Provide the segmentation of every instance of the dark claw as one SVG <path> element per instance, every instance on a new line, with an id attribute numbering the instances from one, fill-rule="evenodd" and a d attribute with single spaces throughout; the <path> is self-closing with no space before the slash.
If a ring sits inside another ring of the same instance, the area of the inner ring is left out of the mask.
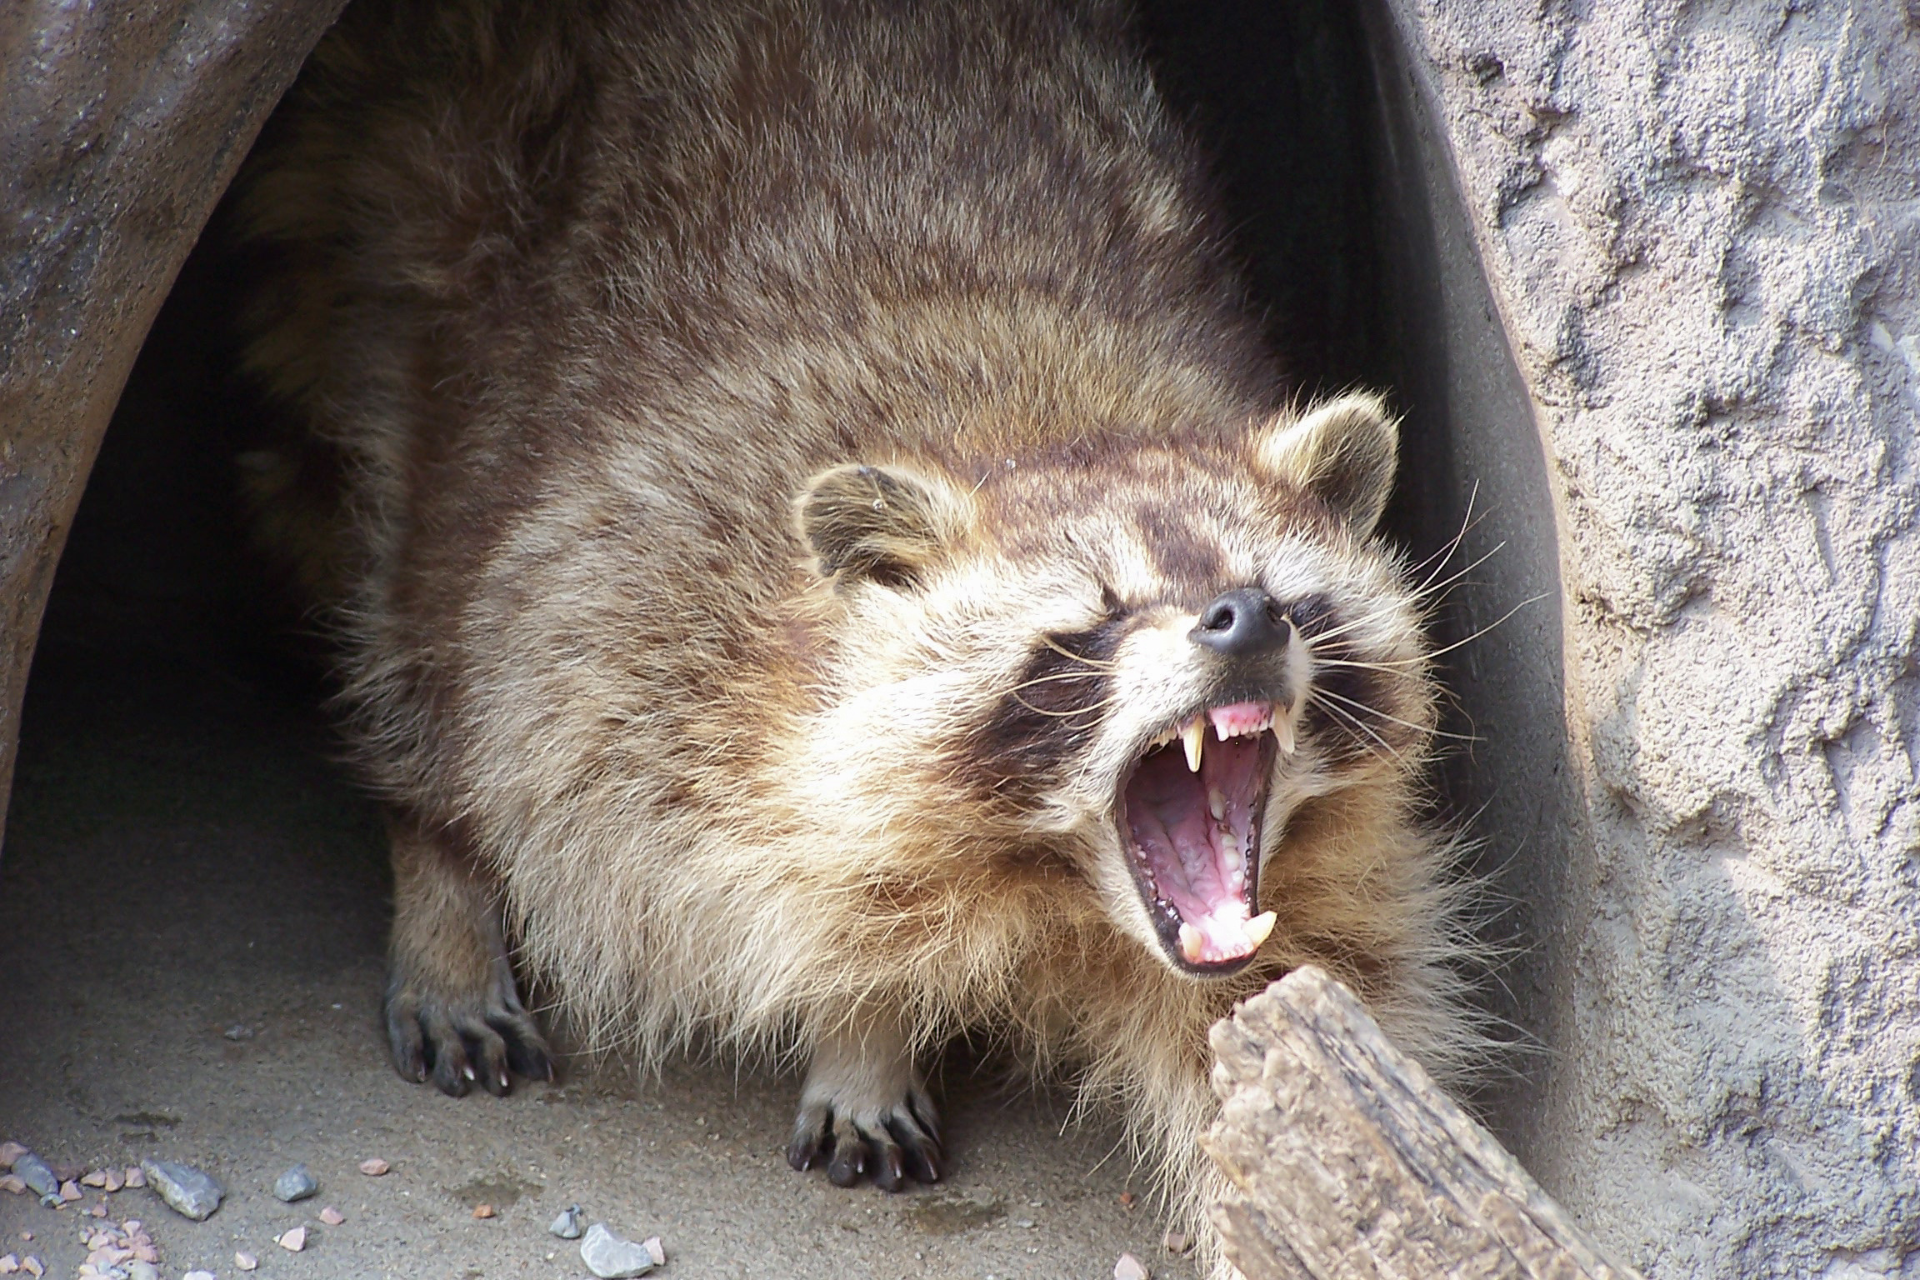
<path id="1" fill-rule="evenodd" d="M 475 1079 L 493 1096 L 504 1096 L 510 1087 L 506 1066 L 507 1051 L 505 1041 L 490 1026 L 481 1025 L 463 1025 L 460 1029 L 461 1039 L 469 1060 L 469 1079 Z"/>
<path id="2" fill-rule="evenodd" d="M 869 1166 L 869 1151 L 866 1141 L 852 1121 L 836 1117 L 833 1126 L 834 1149 L 828 1168 L 829 1181 L 842 1188 L 854 1186 Z"/>
<path id="3" fill-rule="evenodd" d="M 875 1151 L 875 1159 L 873 1165 L 873 1179 L 876 1185 L 888 1192 L 898 1192 L 902 1186 L 904 1174 L 902 1148 L 883 1132 L 879 1135 L 873 1135 L 871 1140 Z"/>
<path id="4" fill-rule="evenodd" d="M 938 1146 L 934 1145 L 924 1149 L 916 1147 L 908 1149 L 913 1160 L 912 1171 L 915 1178 L 925 1184 L 931 1185 L 942 1180 L 943 1176 L 942 1159 Z"/>
<path id="5" fill-rule="evenodd" d="M 385 1009 L 389 1045 L 396 1068 L 404 1078 L 432 1085 L 449 1096 L 463 1097 L 475 1082 L 495 1096 L 508 1094 L 515 1073 L 530 1079 L 551 1080 L 555 1073 L 550 1052 L 533 1019 L 518 1007 L 503 1008 L 497 1003 L 484 1010 L 469 1004 L 451 1004 L 405 990 L 389 994 Z"/>
<path id="6" fill-rule="evenodd" d="M 866 1124 L 836 1115 L 825 1103 L 814 1103 L 799 1113 L 787 1151 L 788 1164 L 797 1171 L 807 1171 L 830 1150 L 827 1173 L 831 1183 L 850 1188 L 865 1174 L 881 1189 L 894 1193 L 904 1188 L 908 1176 L 923 1184 L 935 1183 L 943 1177 L 940 1144 L 923 1120 L 932 1114 L 930 1104 L 922 1102 L 899 1106 L 876 1124 Z"/>
<path id="7" fill-rule="evenodd" d="M 429 1007 L 420 1011 L 418 1018 L 423 1036 L 424 1053 L 432 1084 L 441 1092 L 452 1097 L 464 1096 L 468 1090 L 471 1077 L 465 1047 L 450 1021 L 437 1008 Z"/>
<path id="8" fill-rule="evenodd" d="M 855 1186 L 867 1166 L 864 1145 L 855 1140 L 842 1144 L 837 1144 L 828 1166 L 828 1175 L 830 1182 L 839 1187 L 848 1188 Z"/>
<path id="9" fill-rule="evenodd" d="M 889 1126 L 905 1157 L 906 1168 L 916 1181 L 927 1185 L 938 1181 L 942 1178 L 940 1147 L 938 1141 L 922 1128 L 911 1116 L 897 1116 Z"/>
<path id="10" fill-rule="evenodd" d="M 796 1120 L 795 1129 L 787 1150 L 787 1161 L 794 1170 L 804 1172 L 811 1168 L 824 1150 L 829 1111 L 824 1106 L 816 1105 L 802 1110 Z"/>
<path id="11" fill-rule="evenodd" d="M 389 1002 L 386 1012 L 387 1031 L 394 1062 L 401 1076 L 416 1083 L 425 1083 L 427 1079 L 427 1067 L 424 1042 L 417 1014 L 411 1007 L 403 1007 L 397 1002 Z"/>
<path id="12" fill-rule="evenodd" d="M 507 1064 L 512 1072 L 530 1080 L 551 1081 L 555 1075 L 549 1050 L 530 1016 L 519 1014 L 514 1016 L 488 1018 L 488 1025 L 504 1039 Z"/>

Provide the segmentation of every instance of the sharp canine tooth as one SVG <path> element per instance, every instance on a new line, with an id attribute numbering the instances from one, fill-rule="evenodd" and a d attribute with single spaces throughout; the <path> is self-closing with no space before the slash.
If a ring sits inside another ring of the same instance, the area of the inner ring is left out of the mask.
<path id="1" fill-rule="evenodd" d="M 1251 947 L 1257 948 L 1269 937 L 1275 925 L 1277 917 L 1275 912 L 1269 911 L 1249 920 L 1244 927 L 1245 936 Z M 1183 927 L 1183 946 L 1184 942 L 1184 925 Z"/>
<path id="2" fill-rule="evenodd" d="M 1182 954 L 1189 963 L 1199 963 L 1203 954 L 1204 936 L 1193 924 L 1183 922 L 1179 931 L 1178 940 Z M 1271 913 L 1269 913 L 1269 927 L 1271 927 Z"/>
<path id="3" fill-rule="evenodd" d="M 1292 756 L 1296 748 L 1295 722 L 1292 714 L 1282 714 L 1273 719 L 1271 729 L 1275 736 L 1282 755 Z"/>
<path id="4" fill-rule="evenodd" d="M 1191 773 L 1198 773 L 1201 769 L 1205 730 L 1205 715 L 1197 715 L 1184 728 L 1181 732 L 1186 757 Z"/>
<path id="5" fill-rule="evenodd" d="M 1226 811 L 1226 797 L 1218 788 L 1210 788 L 1208 792 L 1209 807 L 1213 818 L 1217 821 L 1224 819 Z"/>

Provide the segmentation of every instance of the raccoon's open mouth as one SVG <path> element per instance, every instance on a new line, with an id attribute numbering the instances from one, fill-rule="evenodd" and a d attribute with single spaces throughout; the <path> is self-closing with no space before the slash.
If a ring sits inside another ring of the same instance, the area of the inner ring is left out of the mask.
<path id="1" fill-rule="evenodd" d="M 1177 967 L 1196 974 L 1219 976 L 1244 968 L 1274 927 L 1274 913 L 1255 915 L 1262 818 L 1276 750 L 1292 750 L 1293 718 L 1269 702 L 1241 702 L 1209 708 L 1154 740 L 1121 788 L 1123 836 L 1130 850 L 1133 874 L 1164 947 Z"/>

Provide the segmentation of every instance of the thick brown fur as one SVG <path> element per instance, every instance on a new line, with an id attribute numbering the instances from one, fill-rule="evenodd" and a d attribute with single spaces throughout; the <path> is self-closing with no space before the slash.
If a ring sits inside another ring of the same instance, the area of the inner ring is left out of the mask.
<path id="1" fill-rule="evenodd" d="M 749 4 L 362 0 L 323 45 L 250 172 L 245 209 L 280 265 L 263 283 L 253 368 L 341 468 L 336 482 L 304 482 L 312 457 L 253 460 L 253 493 L 310 584 L 331 591 L 356 750 L 395 812 L 397 1054 L 411 1028 L 432 1056 L 498 1074 L 515 1048 L 541 1067 L 486 915 L 499 909 L 518 957 L 598 1039 L 657 1054 L 695 1038 L 742 1050 L 813 1050 L 817 1061 L 877 1062 L 875 1088 L 921 1097 L 912 1064 L 964 1029 L 986 1028 L 1122 1108 L 1191 1223 L 1214 1186 L 1195 1141 L 1211 1114 L 1206 1029 L 1234 1003 L 1298 963 L 1321 963 L 1356 986 L 1398 1042 L 1441 1069 L 1464 1049 L 1442 845 L 1416 819 L 1434 709 L 1412 585 L 1369 533 L 1392 468 L 1393 431 L 1375 401 L 1352 397 L 1300 429 L 1223 250 L 1194 148 L 1170 122 L 1116 12 L 1101 4 L 780 0 Z M 1321 612 L 1314 695 L 1270 793 L 1259 901 L 1279 922 L 1250 968 L 1211 982 L 1178 974 L 1154 943 L 1112 829 L 1117 772 L 1174 703 L 1195 614 L 1220 592 L 1250 583 Z"/>

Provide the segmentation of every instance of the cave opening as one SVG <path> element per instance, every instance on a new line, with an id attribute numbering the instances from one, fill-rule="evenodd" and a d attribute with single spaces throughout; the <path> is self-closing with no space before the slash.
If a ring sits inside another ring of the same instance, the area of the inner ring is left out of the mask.
<path id="1" fill-rule="evenodd" d="M 302 1151 L 383 1153 L 369 1142 L 412 1148 L 446 1204 L 567 1201 L 565 1188 L 505 1143 L 552 1144 L 555 1168 L 631 1167 L 620 1138 L 649 1150 L 724 1151 L 739 1162 L 729 1184 L 745 1199 L 787 1176 L 769 1154 L 788 1117 L 785 1082 L 718 1078 L 690 1067 L 662 1093 L 586 1077 L 561 1089 L 567 1117 L 542 1129 L 520 1106 L 506 1138 L 485 1138 L 485 1103 L 416 1098 L 390 1076 L 374 1024 L 390 887 L 379 815 L 336 762 L 306 622 L 284 603 L 243 532 L 234 465 L 263 409 L 236 371 L 235 303 L 247 269 L 225 209 L 216 213 L 148 335 L 90 478 L 50 595 L 30 682 L 0 884 L 0 954 L 18 979 L 0 996 L 0 1088 L 22 1130 L 89 1160 L 177 1141 L 198 1123 L 234 1145 L 228 1176 L 265 1185 Z M 1385 387 L 1406 420 L 1389 536 L 1452 585 L 1434 605 L 1433 634 L 1455 709 L 1446 728 L 1473 740 L 1447 752 L 1437 802 L 1480 842 L 1466 869 L 1492 885 L 1488 941 L 1505 956 L 1484 986 L 1488 1008 L 1536 1046 L 1552 1047 L 1569 984 L 1557 942 L 1577 804 L 1565 760 L 1557 535 L 1543 451 L 1450 176 L 1382 5 L 1148 2 L 1140 30 L 1164 93 L 1213 154 L 1257 303 L 1303 393 Z M 1131 1174 L 1099 1159 L 1111 1134 L 1056 1139 L 1058 1100 L 959 1102 L 957 1123 L 996 1138 L 947 1205 L 960 1228 L 924 1227 L 924 1251 L 953 1250 L 969 1226 L 1072 1206 L 1065 1248 L 1102 1249 L 1145 1232 L 1115 1205 Z M 1551 1190 L 1555 1181 L 1542 1089 L 1524 1051 L 1478 1097 L 1481 1112 Z M 806 1186 L 789 1211 L 729 1215 L 717 1194 L 702 1223 L 716 1253 L 793 1226 L 780 1212 L 813 1214 L 805 1230 L 835 1231 L 873 1211 Z M 641 1220 L 647 1196 L 671 1197 L 684 1151 L 603 1194 Z M 1088 1170 L 1100 1196 L 1060 1199 L 1048 1176 Z M 649 1109 L 648 1134 L 616 1118 L 582 1132 L 636 1098 Z M 426 1148 L 470 1136 L 483 1157 Z M 401 1258 L 404 1232 L 395 1225 L 377 1247 Z"/>

